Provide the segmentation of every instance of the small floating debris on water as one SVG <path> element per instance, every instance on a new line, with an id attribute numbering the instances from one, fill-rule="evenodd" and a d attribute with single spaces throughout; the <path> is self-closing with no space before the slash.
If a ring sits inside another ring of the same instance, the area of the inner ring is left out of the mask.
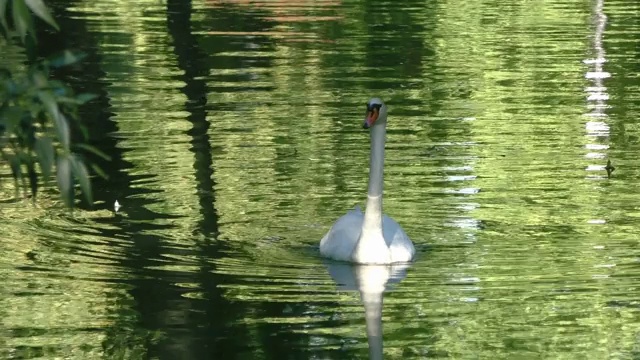
<path id="1" fill-rule="evenodd" d="M 32 250 L 29 250 L 25 255 L 29 260 L 33 261 L 37 260 L 38 256 L 38 253 L 36 251 Z"/>
<path id="2" fill-rule="evenodd" d="M 611 175 L 615 169 L 615 167 L 611 164 L 611 160 L 609 159 L 607 160 L 607 164 L 605 168 L 605 169 L 607 172 L 608 178 L 612 177 L 611 176 Z"/>
<path id="3" fill-rule="evenodd" d="M 120 203 L 117 201 L 119 200 L 115 200 L 114 207 L 115 212 L 117 213 L 121 207 Z"/>
<path id="4" fill-rule="evenodd" d="M 587 223 L 592 224 L 606 224 L 606 220 L 604 219 L 591 219 L 587 221 Z"/>

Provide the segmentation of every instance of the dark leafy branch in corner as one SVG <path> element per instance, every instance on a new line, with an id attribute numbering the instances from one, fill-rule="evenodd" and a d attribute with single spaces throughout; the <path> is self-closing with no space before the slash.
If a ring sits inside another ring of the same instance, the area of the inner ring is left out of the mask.
<path id="1" fill-rule="evenodd" d="M 20 188 L 29 188 L 34 198 L 37 193 L 40 180 L 47 186 L 55 173 L 58 188 L 66 206 L 74 206 L 76 183 L 88 202 L 92 204 L 92 194 L 89 171 L 78 150 L 88 151 L 108 160 L 108 156 L 92 146 L 82 143 L 72 143 L 71 130 L 74 125 L 87 140 L 87 130 L 79 123 L 78 108 L 96 97 L 91 94 L 75 94 L 71 87 L 60 81 L 51 79 L 50 70 L 76 63 L 85 56 L 75 51 L 65 50 L 47 59 L 36 59 L 34 55 L 36 42 L 33 14 L 55 29 L 60 29 L 42 0 L 0 0 L 0 32 L 5 42 L 12 42 L 25 48 L 28 59 L 28 67 L 23 73 L 13 74 L 9 69 L 0 67 L 0 157 L 9 164 L 15 181 L 17 196 Z M 96 165 L 91 165 L 93 171 L 101 176 L 106 176 Z"/>

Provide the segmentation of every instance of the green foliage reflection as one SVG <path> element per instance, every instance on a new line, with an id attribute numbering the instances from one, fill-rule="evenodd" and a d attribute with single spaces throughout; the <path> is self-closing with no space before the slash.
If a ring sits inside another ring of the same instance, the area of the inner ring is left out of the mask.
<path id="1" fill-rule="evenodd" d="M 66 50 L 47 59 L 38 59 L 36 55 L 36 45 L 37 41 L 33 14 L 57 30 L 60 29 L 42 0 L 0 0 L 0 31 L 6 44 L 14 44 L 25 48 L 28 65 L 24 71 L 13 72 L 5 67 L 0 67 L 0 157 L 10 165 L 17 191 L 21 188 L 29 188 L 32 195 L 37 195 L 40 178 L 47 184 L 55 171 L 57 186 L 66 205 L 73 206 L 75 181 L 79 184 L 87 202 L 92 203 L 92 196 L 89 172 L 78 150 L 83 149 L 105 158 L 109 158 L 94 147 L 72 141 L 73 130 L 77 128 L 86 140 L 86 131 L 78 121 L 78 108 L 95 97 L 90 94 L 75 94 L 72 88 L 63 82 L 51 79 L 50 73 L 54 69 L 78 63 L 85 55 L 70 50 Z M 99 168 L 93 166 L 95 172 L 103 175 Z"/>

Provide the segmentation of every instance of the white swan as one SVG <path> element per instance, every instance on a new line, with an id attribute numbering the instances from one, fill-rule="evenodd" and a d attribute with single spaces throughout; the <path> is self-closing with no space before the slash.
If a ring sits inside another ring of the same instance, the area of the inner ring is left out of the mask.
<path id="1" fill-rule="evenodd" d="M 387 264 L 412 261 L 415 251 L 413 244 L 397 222 L 382 213 L 383 177 L 384 153 L 387 117 L 387 106 L 378 98 L 372 98 L 367 104 L 367 113 L 363 127 L 370 128 L 371 146 L 368 194 L 365 214 L 357 207 L 340 218 L 336 222 L 320 242 L 320 251 L 321 255 L 332 259 L 364 264 Z"/>

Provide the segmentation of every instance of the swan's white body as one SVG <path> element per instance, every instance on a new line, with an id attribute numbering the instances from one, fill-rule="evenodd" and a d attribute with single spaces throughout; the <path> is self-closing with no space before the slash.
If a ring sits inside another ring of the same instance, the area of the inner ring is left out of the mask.
<path id="1" fill-rule="evenodd" d="M 382 213 L 384 149 L 385 144 L 387 112 L 386 107 L 380 99 L 374 98 L 368 102 L 368 114 L 375 114 L 372 121 L 370 117 L 365 121 L 365 127 L 371 126 L 371 150 L 368 195 L 365 214 L 358 207 L 339 218 L 320 242 L 320 255 L 336 260 L 367 264 L 387 264 L 412 261 L 415 253 L 415 249 L 412 242 L 397 222 Z"/>

